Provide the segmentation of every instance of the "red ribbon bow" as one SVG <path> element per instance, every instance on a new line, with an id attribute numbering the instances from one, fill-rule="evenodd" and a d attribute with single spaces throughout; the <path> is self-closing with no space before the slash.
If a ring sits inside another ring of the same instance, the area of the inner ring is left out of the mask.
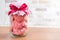
<path id="1" fill-rule="evenodd" d="M 14 5 L 13 4 L 9 4 L 11 5 L 9 6 L 11 10 L 11 11 L 8 12 L 8 16 L 9 15 L 17 11 L 22 11 L 26 14 L 28 14 L 28 11 L 25 10 L 29 10 L 25 8 L 27 8 L 27 5 L 25 3 L 23 4 L 18 8 Z"/>

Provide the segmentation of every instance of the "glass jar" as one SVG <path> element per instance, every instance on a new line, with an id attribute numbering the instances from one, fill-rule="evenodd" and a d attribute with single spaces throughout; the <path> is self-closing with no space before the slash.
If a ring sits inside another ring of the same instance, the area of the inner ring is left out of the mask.
<path id="1" fill-rule="evenodd" d="M 10 30 L 13 35 L 18 36 L 22 36 L 26 35 L 27 31 L 27 15 L 24 14 L 22 17 L 22 15 L 14 14 L 15 15 L 11 15 L 10 20 L 11 18 L 11 26 Z"/>

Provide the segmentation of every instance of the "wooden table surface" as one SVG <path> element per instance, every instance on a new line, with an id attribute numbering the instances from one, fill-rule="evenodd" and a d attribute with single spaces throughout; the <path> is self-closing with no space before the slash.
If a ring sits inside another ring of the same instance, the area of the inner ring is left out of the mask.
<path id="1" fill-rule="evenodd" d="M 0 40 L 60 40 L 60 28 L 29 28 L 29 32 L 28 32 L 27 36 L 23 37 L 13 37 L 10 35 L 9 28 L 7 27 L 0 27 Z"/>

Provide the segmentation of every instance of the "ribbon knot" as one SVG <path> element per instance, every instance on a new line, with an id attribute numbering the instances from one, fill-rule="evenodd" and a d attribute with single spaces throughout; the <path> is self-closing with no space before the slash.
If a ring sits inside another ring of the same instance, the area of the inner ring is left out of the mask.
<path id="1" fill-rule="evenodd" d="M 17 11 L 23 11 L 27 16 L 28 12 L 28 8 L 26 4 L 24 4 L 26 3 L 22 4 L 19 8 L 12 4 L 9 5 L 11 6 L 9 6 L 11 11 L 8 12 L 8 15 L 12 14 Z M 26 12 L 26 10 L 27 10 L 27 11 Z"/>

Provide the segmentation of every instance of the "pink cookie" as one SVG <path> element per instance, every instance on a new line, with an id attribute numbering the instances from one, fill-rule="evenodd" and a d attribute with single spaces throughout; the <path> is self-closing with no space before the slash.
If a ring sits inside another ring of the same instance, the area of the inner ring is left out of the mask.
<path id="1" fill-rule="evenodd" d="M 13 34 L 18 35 L 24 34 L 27 29 L 27 23 L 26 25 L 27 21 L 27 20 L 26 16 L 22 16 L 14 15 L 11 17 L 12 22 L 11 20 L 12 24 L 11 29 Z"/>

